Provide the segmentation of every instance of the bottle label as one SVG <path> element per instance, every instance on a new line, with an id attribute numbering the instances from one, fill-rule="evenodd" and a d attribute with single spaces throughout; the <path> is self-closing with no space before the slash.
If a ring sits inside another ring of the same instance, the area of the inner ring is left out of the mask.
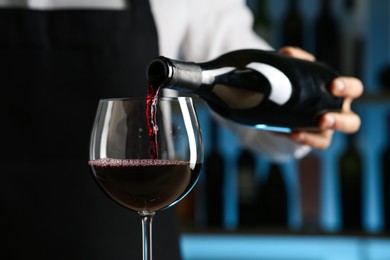
<path id="1" fill-rule="evenodd" d="M 279 105 L 284 105 L 291 98 L 292 92 L 292 85 L 289 79 L 283 72 L 278 69 L 267 64 L 257 62 L 253 62 L 245 66 L 259 72 L 265 77 L 266 77 L 270 84 L 271 88 L 269 99 L 275 103 Z"/>

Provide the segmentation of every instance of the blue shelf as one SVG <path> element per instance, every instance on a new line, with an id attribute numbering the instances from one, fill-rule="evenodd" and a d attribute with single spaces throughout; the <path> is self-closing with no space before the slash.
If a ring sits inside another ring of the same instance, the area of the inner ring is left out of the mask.
<path id="1" fill-rule="evenodd" d="M 390 259 L 390 239 L 378 238 L 347 236 L 306 236 L 284 235 L 233 235 L 183 234 L 181 241 L 182 252 L 184 260 L 201 260 L 205 259 L 210 260 L 257 260 L 262 259 L 285 260 L 306 260 L 310 259 L 329 260 L 386 260 Z"/>

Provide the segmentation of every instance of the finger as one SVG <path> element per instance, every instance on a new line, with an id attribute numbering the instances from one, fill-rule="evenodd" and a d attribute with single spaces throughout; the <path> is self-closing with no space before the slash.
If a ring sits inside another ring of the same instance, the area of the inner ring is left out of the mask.
<path id="1" fill-rule="evenodd" d="M 342 112 L 350 112 L 351 110 L 351 108 L 353 100 L 352 98 L 345 98 L 342 106 Z"/>
<path id="2" fill-rule="evenodd" d="M 328 113 L 323 116 L 320 120 L 319 125 L 321 129 L 331 129 L 342 132 L 347 133 L 354 133 L 358 131 L 361 125 L 361 121 L 360 117 L 356 114 L 352 112 L 345 112 L 341 113 Z"/>
<path id="3" fill-rule="evenodd" d="M 310 53 L 309 53 L 298 47 L 287 46 L 282 48 L 278 51 L 282 54 L 296 58 L 312 61 L 314 61 L 316 60 L 315 56 Z"/>
<path id="4" fill-rule="evenodd" d="M 331 86 L 331 91 L 333 95 L 340 97 L 349 97 L 354 99 L 359 97 L 363 94 L 363 90 L 364 88 L 362 83 L 359 79 L 352 77 L 339 77 L 332 81 L 330 88 Z"/>
<path id="5" fill-rule="evenodd" d="M 302 144 L 308 145 L 315 149 L 323 150 L 328 148 L 330 146 L 332 138 L 334 131 L 330 129 L 326 130 L 324 130 L 320 132 L 297 132 L 290 135 L 291 139 Z"/>

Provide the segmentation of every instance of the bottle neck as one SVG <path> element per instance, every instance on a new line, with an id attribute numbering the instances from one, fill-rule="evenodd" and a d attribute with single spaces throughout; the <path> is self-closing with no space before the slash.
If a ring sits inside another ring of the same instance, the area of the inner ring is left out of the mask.
<path id="1" fill-rule="evenodd" d="M 330 13 L 332 8 L 330 7 L 332 7 L 332 3 L 331 0 L 323 0 L 322 3 L 322 11 L 328 13 Z"/>
<path id="2" fill-rule="evenodd" d="M 298 7 L 298 1 L 296 0 L 290 0 L 289 3 L 290 3 L 289 8 L 290 13 L 293 12 L 295 13 L 298 12 L 299 8 Z"/>
<path id="3" fill-rule="evenodd" d="M 150 62 L 147 69 L 147 73 L 148 79 L 150 84 L 161 87 L 172 88 L 179 90 L 184 90 L 194 92 L 201 86 L 202 78 L 202 71 L 201 67 L 197 64 L 192 62 L 186 62 L 173 60 L 163 57 L 158 57 Z"/>

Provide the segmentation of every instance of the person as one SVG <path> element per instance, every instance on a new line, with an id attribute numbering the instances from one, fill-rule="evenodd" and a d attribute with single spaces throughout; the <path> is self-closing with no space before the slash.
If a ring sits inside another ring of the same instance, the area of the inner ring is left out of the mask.
<path id="1" fill-rule="evenodd" d="M 2 101 L 0 107 L 2 126 L 0 132 L 2 139 L 0 162 L 3 167 L 0 187 L 1 209 L 0 219 L 2 242 L 0 256 L 5 259 L 141 259 L 141 226 L 139 216 L 119 206 L 108 198 L 94 182 L 87 164 L 90 133 L 98 100 L 102 98 L 132 96 L 144 96 L 146 91 L 145 68 L 150 59 L 158 55 L 179 59 L 198 61 L 206 60 L 233 49 L 251 48 L 272 49 L 269 45 L 251 30 L 252 17 L 243 0 L 149 0 L 76 0 L 28 0 L 24 1 L 0 0 L 0 70 L 2 82 Z M 360 125 L 360 118 L 351 109 L 351 102 L 362 94 L 363 85 L 357 78 L 339 77 L 332 84 L 332 94 L 346 98 L 341 113 L 328 113 L 323 116 L 320 123 L 322 131 L 318 133 L 299 132 L 286 136 L 260 131 L 245 133 L 239 127 L 234 126 L 243 144 L 255 146 L 258 151 L 277 160 L 302 157 L 311 149 L 326 149 L 329 145 L 334 131 L 349 133 L 356 132 Z M 158 213 L 154 221 L 154 259 L 180 259 L 179 230 L 173 208 Z M 297 57 L 312 60 L 313 56 L 299 48 L 285 47 L 280 52 Z"/>

